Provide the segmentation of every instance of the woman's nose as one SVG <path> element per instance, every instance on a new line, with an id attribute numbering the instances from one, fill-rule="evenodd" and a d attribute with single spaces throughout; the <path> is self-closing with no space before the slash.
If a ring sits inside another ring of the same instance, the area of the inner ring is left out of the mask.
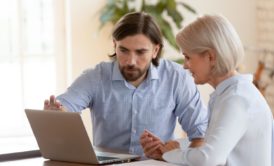
<path id="1" fill-rule="evenodd" d="M 185 69 L 189 69 L 189 66 L 187 62 L 184 62 L 183 67 Z"/>

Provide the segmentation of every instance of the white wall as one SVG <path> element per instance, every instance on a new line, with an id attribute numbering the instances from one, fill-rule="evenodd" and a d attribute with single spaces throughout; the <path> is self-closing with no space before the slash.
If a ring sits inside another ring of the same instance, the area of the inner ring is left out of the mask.
<path id="1" fill-rule="evenodd" d="M 102 30 L 99 30 L 99 16 L 98 12 L 101 8 L 105 1 L 97 0 L 67 0 L 67 39 L 71 39 L 68 42 L 68 49 L 70 49 L 68 54 L 71 58 L 67 61 L 71 67 L 69 84 L 85 69 L 90 67 L 94 67 L 98 62 L 108 60 L 107 54 L 112 53 L 112 43 L 111 34 L 111 26 L 103 28 Z"/>
<path id="2" fill-rule="evenodd" d="M 234 26 L 239 34 L 244 44 L 251 45 L 257 44 L 256 43 L 256 0 L 196 0 L 194 1 L 192 0 L 188 2 L 197 10 L 199 14 L 210 13 L 208 14 L 220 13 L 227 17 L 231 22 Z"/>

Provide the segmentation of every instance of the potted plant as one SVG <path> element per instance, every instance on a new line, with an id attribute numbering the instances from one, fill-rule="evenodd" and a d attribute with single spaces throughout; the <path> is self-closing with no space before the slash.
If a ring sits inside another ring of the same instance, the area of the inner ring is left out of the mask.
<path id="1" fill-rule="evenodd" d="M 164 37 L 171 46 L 177 50 L 178 50 L 175 39 L 175 36 L 173 32 L 171 24 L 175 24 L 176 28 L 181 28 L 182 23 L 185 17 L 178 11 L 177 7 L 181 6 L 188 11 L 196 15 L 196 11 L 192 7 L 187 4 L 183 2 L 178 2 L 175 0 L 158 0 L 153 3 L 151 1 L 141 0 L 107 0 L 106 4 L 100 11 L 100 17 L 101 27 L 108 23 L 114 24 L 125 14 L 131 12 L 144 11 L 151 14 L 155 19 L 159 26 Z"/>

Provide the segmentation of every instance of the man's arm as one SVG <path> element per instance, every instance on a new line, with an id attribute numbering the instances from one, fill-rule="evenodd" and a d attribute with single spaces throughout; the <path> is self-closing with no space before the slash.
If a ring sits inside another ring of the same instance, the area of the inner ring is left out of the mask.
<path id="1" fill-rule="evenodd" d="M 201 99 L 201 97 L 200 93 L 195 84 L 192 77 L 189 74 L 182 72 L 182 74 L 179 78 L 178 84 L 176 88 L 175 96 L 176 107 L 174 112 L 177 117 L 178 117 L 178 121 L 182 128 L 187 134 L 190 141 L 194 140 L 197 138 L 203 138 L 208 125 L 208 112 Z"/>

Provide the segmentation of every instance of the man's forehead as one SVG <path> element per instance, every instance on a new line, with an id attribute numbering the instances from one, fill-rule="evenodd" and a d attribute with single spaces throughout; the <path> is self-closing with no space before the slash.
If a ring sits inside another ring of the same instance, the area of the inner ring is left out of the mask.
<path id="1" fill-rule="evenodd" d="M 151 49 L 147 46 L 138 46 L 140 47 L 136 46 L 136 45 L 132 47 L 128 47 L 121 44 L 118 44 L 118 48 L 129 50 L 143 51 Z"/>
<path id="2" fill-rule="evenodd" d="M 137 35 L 133 35 L 127 36 L 121 39 L 115 41 L 120 42 L 128 42 L 126 43 L 130 42 L 139 43 L 144 43 L 148 44 L 148 43 L 152 44 L 152 40 L 151 42 L 150 38 L 143 34 L 135 34 Z"/>

